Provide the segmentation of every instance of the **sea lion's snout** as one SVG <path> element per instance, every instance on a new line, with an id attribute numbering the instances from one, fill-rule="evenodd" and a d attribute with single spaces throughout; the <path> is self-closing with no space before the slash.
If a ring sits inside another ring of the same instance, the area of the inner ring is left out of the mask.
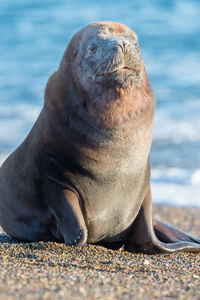
<path id="1" fill-rule="evenodd" d="M 107 87 L 114 87 L 118 86 L 121 88 L 134 84 L 138 81 L 141 69 L 142 63 L 138 50 L 136 40 L 132 43 L 129 41 L 117 38 L 119 39 L 105 39 L 103 42 L 99 43 L 101 45 L 93 44 L 89 45 L 88 50 L 90 58 L 91 56 L 90 64 L 93 60 L 93 64 L 90 72 L 93 76 L 93 80 Z"/>
<path id="2" fill-rule="evenodd" d="M 85 48 L 85 54 L 81 62 L 81 68 L 84 69 L 84 73 L 87 74 L 86 80 L 92 81 L 109 88 L 112 87 L 117 87 L 124 88 L 130 86 L 137 83 L 140 77 L 140 73 L 142 68 L 142 61 L 137 40 L 132 36 L 128 35 L 127 37 L 122 34 L 112 34 L 106 35 L 100 34 L 93 37 L 88 43 Z"/>
<path id="3" fill-rule="evenodd" d="M 110 48 L 108 45 L 108 51 L 109 57 L 103 56 L 108 59 L 107 60 L 107 65 L 101 66 L 106 69 L 105 70 L 102 74 L 106 74 L 111 73 L 115 71 L 124 71 L 131 70 L 135 72 L 140 72 L 141 68 L 141 59 L 137 50 L 136 44 L 132 45 L 129 41 L 120 41 L 115 40 L 117 41 L 111 42 Z"/>

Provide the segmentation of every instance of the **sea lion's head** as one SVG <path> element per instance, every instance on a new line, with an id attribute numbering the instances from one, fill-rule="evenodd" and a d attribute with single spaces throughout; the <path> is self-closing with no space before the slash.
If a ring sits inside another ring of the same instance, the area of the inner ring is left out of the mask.
<path id="1" fill-rule="evenodd" d="M 130 85 L 131 86 L 137 83 L 139 80 L 142 67 L 142 61 L 136 34 L 130 29 L 124 25 L 118 23 L 106 22 L 96 22 L 88 25 L 78 32 L 71 40 L 62 61 L 62 67 L 67 64 L 70 58 L 72 69 L 71 67 L 71 72 L 75 71 L 79 76 L 79 83 L 81 83 L 83 87 L 93 84 L 98 84 L 104 88 L 125 88 Z"/>
<path id="2" fill-rule="evenodd" d="M 79 71 L 80 76 L 80 80 L 83 86 L 90 84 L 98 84 L 106 88 L 126 88 L 127 86 L 136 84 L 139 79 L 142 65 L 142 61 L 140 53 L 136 34 L 124 25 L 110 22 L 103 22 L 99 23 L 94 23 L 86 27 L 73 38 L 69 47 L 73 49 L 74 59 L 76 63 L 76 67 Z"/>
<path id="3" fill-rule="evenodd" d="M 136 34 L 130 29 L 124 25 L 118 23 L 108 22 L 96 22 L 88 25 L 75 34 L 71 40 L 64 54 L 56 76 L 65 84 L 65 95 L 70 95 L 68 101 L 72 101 L 77 110 L 81 110 L 82 117 L 85 109 L 93 118 L 113 118 L 120 115 L 121 119 L 129 117 L 131 113 L 141 109 L 147 104 L 144 96 L 142 107 L 140 101 L 134 101 L 134 99 L 140 97 L 143 89 L 146 96 L 151 91 L 141 56 Z"/>

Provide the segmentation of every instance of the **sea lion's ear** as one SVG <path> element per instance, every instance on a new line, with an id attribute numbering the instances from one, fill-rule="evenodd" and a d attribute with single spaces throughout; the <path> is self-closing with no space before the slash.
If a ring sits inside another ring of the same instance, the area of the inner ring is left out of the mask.
<path id="1" fill-rule="evenodd" d="M 139 46 L 137 42 L 134 43 L 134 44 L 136 52 L 139 53 L 140 53 L 139 48 Z"/>
<path id="2" fill-rule="evenodd" d="M 75 57 L 78 53 L 78 49 L 74 50 L 74 53 L 73 53 Z"/>

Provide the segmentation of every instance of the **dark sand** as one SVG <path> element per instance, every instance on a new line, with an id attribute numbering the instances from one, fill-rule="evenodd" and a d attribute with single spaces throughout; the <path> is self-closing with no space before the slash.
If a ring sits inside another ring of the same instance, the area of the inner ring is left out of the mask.
<path id="1" fill-rule="evenodd" d="M 161 254 L 157 255 L 133 254 L 126 252 L 109 250 L 99 246 L 88 245 L 84 248 L 75 248 L 55 243 L 17 243 L 8 238 L 6 235 L 0 234 L 0 299 L 98 299 L 200 299 L 200 254 L 175 254 L 171 255 Z M 192 234 L 200 236 L 200 209 L 191 209 L 176 208 L 161 206 L 154 206 L 154 217 L 160 219 Z"/>

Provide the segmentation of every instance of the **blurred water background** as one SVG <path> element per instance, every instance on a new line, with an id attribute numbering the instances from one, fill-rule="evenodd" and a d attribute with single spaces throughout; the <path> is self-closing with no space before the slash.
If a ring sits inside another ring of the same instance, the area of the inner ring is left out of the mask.
<path id="1" fill-rule="evenodd" d="M 157 101 L 154 126 L 154 135 L 151 153 L 153 202 L 173 205 L 192 206 L 200 206 L 200 0 L 127 0 L 121 1 L 115 0 L 87 1 L 51 0 L 0 0 L 0 165 L 4 160 L 23 140 L 29 131 L 37 117 L 43 104 L 44 89 L 49 76 L 56 70 L 65 49 L 71 37 L 82 27 L 92 22 L 97 21 L 109 20 L 123 23 L 134 30 L 138 36 L 143 58 Z"/>

